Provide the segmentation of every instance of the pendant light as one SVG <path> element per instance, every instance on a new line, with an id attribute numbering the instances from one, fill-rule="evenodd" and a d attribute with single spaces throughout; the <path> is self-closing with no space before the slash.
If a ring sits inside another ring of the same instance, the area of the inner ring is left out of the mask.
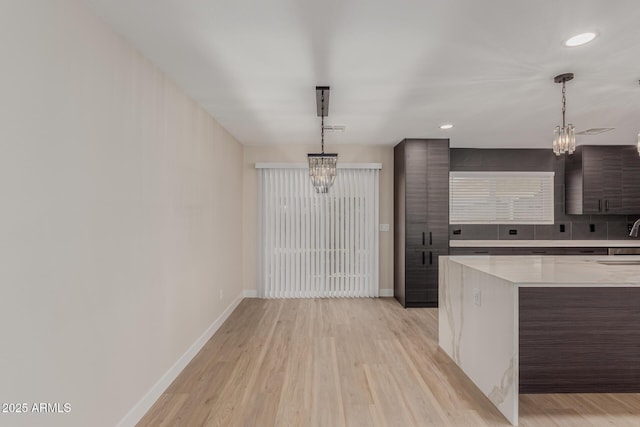
<path id="1" fill-rule="evenodd" d="M 553 149 L 554 153 L 558 156 L 564 153 L 572 154 L 575 150 L 576 145 L 575 140 L 575 129 L 573 125 L 565 123 L 566 103 L 566 90 L 565 86 L 566 82 L 571 81 L 574 77 L 574 73 L 565 73 L 557 76 L 553 79 L 557 83 L 562 83 L 562 127 L 558 126 L 556 127 L 554 132 Z"/>
<path id="2" fill-rule="evenodd" d="M 329 86 L 316 86 L 317 115 L 321 117 L 321 153 L 308 153 L 309 171 L 311 181 L 317 193 L 328 193 L 329 188 L 332 186 L 335 180 L 337 167 L 337 153 L 324 153 L 324 117 L 328 116 Z"/>

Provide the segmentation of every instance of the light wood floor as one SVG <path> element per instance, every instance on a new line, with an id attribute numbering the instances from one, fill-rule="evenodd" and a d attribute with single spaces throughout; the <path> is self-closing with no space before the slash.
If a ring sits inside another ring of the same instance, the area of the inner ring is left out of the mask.
<path id="1" fill-rule="evenodd" d="M 209 342 L 166 391 L 141 421 L 138 426 L 367 426 L 455 426 L 474 427 L 510 425 L 437 346 L 437 309 L 403 309 L 393 298 L 376 299 L 335 299 L 275 300 L 245 299 Z M 520 395 L 520 426 L 525 427 L 573 426 L 577 427 L 640 426 L 640 394 L 556 395 Z"/>

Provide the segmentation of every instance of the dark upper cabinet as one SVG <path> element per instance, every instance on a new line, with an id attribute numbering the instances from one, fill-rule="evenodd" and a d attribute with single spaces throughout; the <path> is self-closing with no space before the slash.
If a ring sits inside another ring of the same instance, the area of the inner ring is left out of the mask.
<path id="1" fill-rule="evenodd" d="M 449 237 L 448 233 L 449 223 L 449 144 L 447 139 L 445 143 L 436 140 L 428 145 L 427 176 L 427 217 L 428 229 L 427 242 L 429 246 L 436 251 L 440 251 L 444 248 L 448 249 L 449 245 Z"/>
<path id="2" fill-rule="evenodd" d="M 406 219 L 408 223 L 427 223 L 427 180 L 428 174 L 427 170 L 428 146 L 419 140 L 405 140 L 405 146 L 404 150 L 405 156 L 404 160 L 405 164 L 406 200 Z"/>
<path id="3" fill-rule="evenodd" d="M 394 294 L 404 307 L 437 306 L 438 300 L 438 256 L 448 255 L 449 189 L 449 139 L 405 139 L 394 148 Z"/>
<path id="4" fill-rule="evenodd" d="M 633 215 L 640 214 L 640 157 L 636 146 L 627 146 L 622 149 L 622 196 L 624 213 Z"/>
<path id="5" fill-rule="evenodd" d="M 635 146 L 579 146 L 573 155 L 567 156 L 565 166 L 565 197 L 566 213 L 579 215 L 590 214 L 635 214 L 640 213 L 640 193 L 637 189 L 637 184 L 640 177 L 640 159 Z"/>

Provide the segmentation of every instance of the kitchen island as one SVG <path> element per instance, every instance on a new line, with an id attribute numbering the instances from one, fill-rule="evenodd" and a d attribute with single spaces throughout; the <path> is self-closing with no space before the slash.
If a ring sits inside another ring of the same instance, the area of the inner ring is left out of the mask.
<path id="1" fill-rule="evenodd" d="M 640 256 L 451 256 L 440 257 L 439 304 L 439 345 L 514 426 L 518 423 L 518 393 L 590 392 L 640 392 Z"/>

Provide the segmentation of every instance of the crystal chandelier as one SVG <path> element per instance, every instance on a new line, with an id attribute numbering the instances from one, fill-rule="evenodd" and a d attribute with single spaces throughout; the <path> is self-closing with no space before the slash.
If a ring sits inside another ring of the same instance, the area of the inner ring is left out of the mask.
<path id="1" fill-rule="evenodd" d="M 556 76 L 553 80 L 557 83 L 562 83 L 562 127 L 558 126 L 556 127 L 554 132 L 553 149 L 554 153 L 558 156 L 564 153 L 572 154 L 575 150 L 576 143 L 575 142 L 575 127 L 571 124 L 565 125 L 566 101 L 566 92 L 565 83 L 573 79 L 573 73 L 567 73 Z"/>
<path id="2" fill-rule="evenodd" d="M 311 181 L 317 193 L 328 193 L 329 188 L 333 185 L 336 175 L 337 161 L 338 155 L 335 153 L 324 153 L 324 117 L 328 115 L 329 90 L 329 86 L 316 86 L 317 115 L 321 117 L 321 153 L 312 153 L 308 154 L 309 170 Z"/>

